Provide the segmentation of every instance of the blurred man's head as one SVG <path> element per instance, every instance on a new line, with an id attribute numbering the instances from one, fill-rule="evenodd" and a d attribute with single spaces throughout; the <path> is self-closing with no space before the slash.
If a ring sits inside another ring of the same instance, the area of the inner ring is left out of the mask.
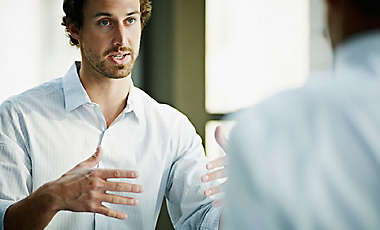
<path id="1" fill-rule="evenodd" d="M 324 0 L 327 2 L 328 14 L 327 12 L 329 30 L 331 38 L 332 44 L 334 48 L 343 41 L 353 35 L 372 30 L 380 29 L 380 0 Z"/>
<path id="2" fill-rule="evenodd" d="M 351 0 L 351 1 L 358 10 L 369 17 L 380 17 L 380 1 L 376 0 Z"/>

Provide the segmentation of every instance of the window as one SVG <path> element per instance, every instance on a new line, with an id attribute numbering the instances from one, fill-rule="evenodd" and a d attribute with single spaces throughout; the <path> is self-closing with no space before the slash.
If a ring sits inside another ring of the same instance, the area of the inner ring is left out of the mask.
<path id="1" fill-rule="evenodd" d="M 278 0 L 256 1 L 237 0 L 233 1 L 225 0 L 206 0 L 206 111 L 216 120 L 229 113 L 259 102 L 280 91 L 300 86 L 304 84 L 311 70 L 320 70 L 328 68 L 331 58 L 331 52 L 322 32 L 324 27 L 323 14 L 323 1 L 315 0 L 308 1 L 302 0 L 292 0 L 284 1 Z M 209 148 L 216 149 L 208 138 L 212 138 L 216 121 L 210 121 L 206 126 L 206 134 L 207 152 L 212 153 Z"/>

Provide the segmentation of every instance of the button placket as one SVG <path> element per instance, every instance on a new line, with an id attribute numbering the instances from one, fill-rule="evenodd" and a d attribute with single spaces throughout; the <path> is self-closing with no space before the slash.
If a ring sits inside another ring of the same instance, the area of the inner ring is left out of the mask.
<path id="1" fill-rule="evenodd" d="M 107 154 L 106 149 L 104 148 L 106 140 L 105 140 L 107 136 L 107 132 L 108 134 L 107 130 L 104 130 L 102 133 L 102 134 L 99 141 L 99 146 L 103 147 L 102 148 L 103 153 L 103 157 L 104 159 L 104 155 Z M 98 168 L 104 168 L 104 165 L 103 160 L 100 160 L 98 166 Z"/>
<path id="2" fill-rule="evenodd" d="M 94 103 L 92 103 L 90 104 L 94 111 L 98 120 L 98 127 L 101 132 L 100 136 L 99 137 L 98 146 L 103 146 L 104 140 L 105 135 L 106 137 L 107 127 L 106 122 L 104 117 L 102 113 L 99 105 Z M 99 230 L 106 229 L 103 223 L 105 221 L 102 221 L 102 216 L 99 214 L 95 214 L 94 212 L 94 229 Z M 104 168 L 104 165 L 103 160 L 100 160 L 96 168 Z"/>
<path id="3" fill-rule="evenodd" d="M 107 128 L 107 126 L 106 121 L 102 112 L 99 105 L 94 103 L 92 103 L 93 106 L 96 114 L 98 118 L 99 122 L 99 126 L 101 130 L 106 130 Z"/>

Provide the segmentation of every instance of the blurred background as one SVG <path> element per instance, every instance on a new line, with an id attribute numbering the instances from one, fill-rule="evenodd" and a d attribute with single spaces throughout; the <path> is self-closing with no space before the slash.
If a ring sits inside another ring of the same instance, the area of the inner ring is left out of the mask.
<path id="1" fill-rule="evenodd" d="M 268 97 L 280 91 L 304 85 L 310 71 L 323 71 L 329 68 L 332 62 L 331 50 L 325 37 L 324 4 L 323 0 L 199 0 L 153 0 L 153 13 L 151 21 L 143 32 L 141 53 L 133 75 L 134 83 L 160 102 L 172 105 L 187 115 L 194 125 L 204 141 L 208 157 L 212 159 L 223 153 L 215 143 L 213 135 L 214 130 L 224 116 L 252 104 L 258 103 Z M 63 0 L 0 0 L 0 19 L 2 23 L 0 41 L 3 47 L 0 57 L 0 102 L 11 96 L 49 80 L 62 77 L 75 60 L 80 60 L 79 50 L 70 46 L 61 23 Z M 156 230 L 172 229 L 164 204 Z"/>

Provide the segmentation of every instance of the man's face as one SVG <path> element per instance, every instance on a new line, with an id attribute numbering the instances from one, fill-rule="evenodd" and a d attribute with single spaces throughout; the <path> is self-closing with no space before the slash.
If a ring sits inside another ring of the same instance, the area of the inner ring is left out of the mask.
<path id="1" fill-rule="evenodd" d="M 95 71 L 104 77 L 117 79 L 127 77 L 131 72 L 139 52 L 141 33 L 140 6 L 139 0 L 87 0 L 83 10 L 83 23 L 82 27 L 79 31 L 79 38 L 83 64 L 87 68 L 91 71 Z"/>

